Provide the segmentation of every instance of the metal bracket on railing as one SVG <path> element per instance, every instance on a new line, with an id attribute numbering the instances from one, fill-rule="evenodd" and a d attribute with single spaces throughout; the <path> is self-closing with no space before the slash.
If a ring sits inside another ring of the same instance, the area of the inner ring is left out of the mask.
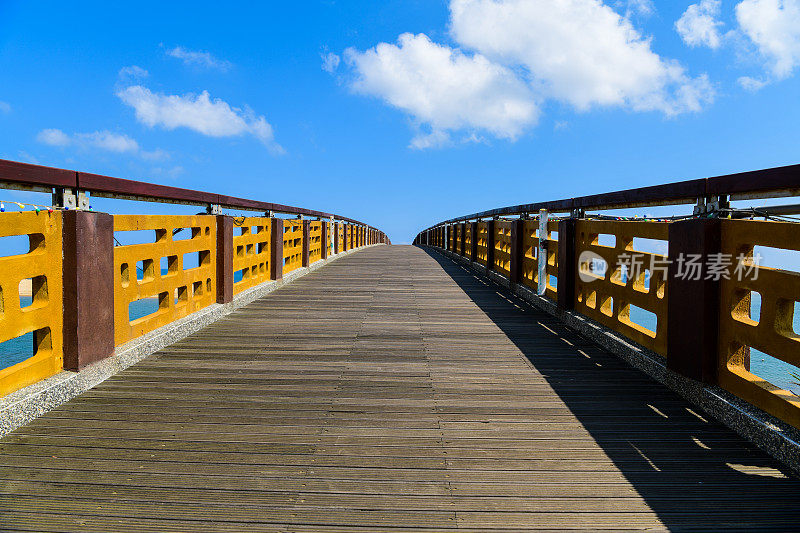
<path id="1" fill-rule="evenodd" d="M 586 217 L 584 209 L 580 208 L 575 208 L 577 209 L 572 209 L 570 213 L 570 218 L 578 219 Z"/>
<path id="2" fill-rule="evenodd" d="M 693 211 L 693 215 L 701 215 L 718 216 L 721 210 L 730 208 L 730 201 L 728 195 L 722 195 L 714 197 L 699 197 Z"/>
<path id="3" fill-rule="evenodd" d="M 54 207 L 58 207 L 66 209 L 83 210 L 90 210 L 89 198 L 84 191 L 71 189 L 72 188 L 55 188 L 52 197 L 52 203 Z"/>
<path id="4" fill-rule="evenodd" d="M 221 205 L 217 204 L 208 204 L 206 208 L 206 210 L 207 214 L 212 215 L 220 215 L 222 214 L 222 210 Z"/>
<path id="5" fill-rule="evenodd" d="M 264 216 L 267 218 L 273 218 L 274 216 L 274 211 L 270 210 L 268 211 L 266 211 Z"/>
<path id="6" fill-rule="evenodd" d="M 541 296 L 545 295 L 547 285 L 546 272 L 547 259 L 548 223 L 548 212 L 544 209 L 540 209 L 539 216 L 538 263 L 538 280 L 537 293 Z"/>

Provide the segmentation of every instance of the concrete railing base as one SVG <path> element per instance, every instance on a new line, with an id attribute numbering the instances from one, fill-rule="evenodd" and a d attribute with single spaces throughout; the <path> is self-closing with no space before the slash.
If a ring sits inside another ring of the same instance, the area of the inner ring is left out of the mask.
<path id="1" fill-rule="evenodd" d="M 426 250 L 443 255 L 458 264 L 465 265 L 539 309 L 558 318 L 568 327 L 580 335 L 598 344 L 672 390 L 788 467 L 796 476 L 800 476 L 800 431 L 763 411 L 743 401 L 720 387 L 707 385 L 680 375 L 667 368 L 665 357 L 632 342 L 614 331 L 572 311 L 560 311 L 554 302 L 540 296 L 528 287 L 515 283 L 482 265 L 450 251 L 428 246 L 421 246 Z"/>
<path id="2" fill-rule="evenodd" d="M 226 315 L 283 286 L 340 258 L 381 244 L 374 244 L 342 252 L 285 275 L 282 279 L 263 283 L 234 296 L 231 302 L 224 304 L 214 304 L 183 318 L 117 347 L 113 356 L 88 366 L 79 372 L 63 371 L 51 377 L 14 392 L 0 399 L 0 437 L 22 426 L 104 381 L 110 377 L 164 348 L 196 332 Z"/>

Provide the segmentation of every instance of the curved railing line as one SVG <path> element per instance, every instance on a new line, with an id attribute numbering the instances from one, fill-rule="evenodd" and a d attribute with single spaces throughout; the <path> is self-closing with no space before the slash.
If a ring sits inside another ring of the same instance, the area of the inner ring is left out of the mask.
<path id="1" fill-rule="evenodd" d="M 764 198 L 800 195 L 800 164 L 767 169 L 637 188 L 558 200 L 515 205 L 488 210 L 445 220 L 423 230 L 426 231 L 445 224 L 493 217 L 535 214 L 544 209 L 550 212 L 566 212 L 591 209 L 599 210 L 648 207 L 696 203 L 698 199 L 728 196 L 733 200 Z"/>
<path id="2" fill-rule="evenodd" d="M 112 177 L 89 173 L 30 164 L 0 159 L 0 183 L 9 186 L 43 192 L 50 192 L 50 188 L 69 188 L 89 192 L 94 196 L 143 201 L 186 204 L 187 205 L 216 205 L 225 208 L 308 216 L 338 220 L 371 228 L 375 228 L 361 221 L 337 214 L 269 202 L 265 202 L 200 191 Z"/>

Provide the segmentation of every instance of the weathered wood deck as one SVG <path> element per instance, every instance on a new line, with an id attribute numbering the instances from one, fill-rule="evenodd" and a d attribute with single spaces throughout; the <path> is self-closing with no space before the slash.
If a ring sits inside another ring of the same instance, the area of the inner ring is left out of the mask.
<path id="1" fill-rule="evenodd" d="M 800 528 L 800 481 L 785 477 L 772 460 L 647 377 L 533 309 L 444 258 L 410 247 L 374 247 L 337 261 L 256 302 L 120 374 L 0 441 L 0 528 L 4 531 L 254 531 L 512 529 L 795 529 Z"/>

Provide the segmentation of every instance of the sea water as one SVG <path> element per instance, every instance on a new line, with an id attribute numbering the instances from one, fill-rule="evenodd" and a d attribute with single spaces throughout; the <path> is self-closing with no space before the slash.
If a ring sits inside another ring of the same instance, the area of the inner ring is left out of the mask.
<path id="1" fill-rule="evenodd" d="M 755 349 L 751 349 L 750 360 L 750 371 L 754 374 L 777 386 L 800 396 L 800 379 L 792 377 L 792 372 L 800 373 L 800 369 Z M 653 314 L 645 312 L 636 307 L 631 307 L 630 315 L 631 321 L 653 331 L 656 327 L 656 320 Z M 760 316 L 760 304 L 752 301 L 752 316 Z M 794 331 L 800 331 L 800 314 L 796 313 L 794 317 Z"/>

